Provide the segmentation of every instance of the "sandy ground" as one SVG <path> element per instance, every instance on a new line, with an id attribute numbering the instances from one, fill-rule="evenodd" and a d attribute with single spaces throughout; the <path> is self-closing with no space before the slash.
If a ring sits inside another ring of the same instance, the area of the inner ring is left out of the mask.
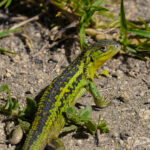
<path id="1" fill-rule="evenodd" d="M 108 125 L 110 129 L 110 133 L 101 134 L 99 144 L 97 147 L 95 137 L 86 133 L 79 136 L 74 132 L 61 137 L 66 146 L 66 150 L 113 150 L 150 150 L 150 59 L 148 56 L 146 62 L 137 59 L 130 55 L 120 53 L 101 67 L 98 71 L 99 72 L 104 69 L 108 70 L 109 74 L 107 78 L 103 77 L 94 80 L 102 96 L 106 97 L 111 102 L 109 106 L 98 111 L 93 110 L 92 116 L 93 120 L 97 122 L 99 113 Z M 34 98 L 44 88 L 51 83 L 52 80 L 80 53 L 79 42 L 76 38 L 76 31 L 72 31 L 72 37 L 62 41 L 54 43 L 53 38 L 55 31 L 49 26 L 55 23 L 55 24 L 59 25 L 59 19 L 53 19 L 53 17 L 41 16 L 40 19 L 36 20 L 25 25 L 24 29 L 16 34 L 12 34 L 0 40 L 0 47 L 2 47 L 13 51 L 17 53 L 17 55 L 5 54 L 0 54 L 0 85 L 8 83 L 11 89 L 12 97 L 18 98 L 20 106 L 24 106 L 26 97 L 30 97 Z M 17 23 L 21 22 L 22 20 L 38 14 L 37 9 L 33 10 L 29 6 L 26 13 L 21 13 L 22 11 L 17 12 L 12 8 L 6 11 L 0 10 L 0 15 L 1 19 L 0 30 L 7 29 L 4 27 L 10 27 Z M 148 0 L 143 1 L 139 0 L 133 1 L 133 0 L 126 1 L 127 17 L 132 20 L 136 20 L 138 16 L 148 20 L 150 15 L 150 1 Z M 5 144 L 6 135 L 5 130 L 5 123 L 2 121 L 8 117 L 0 114 L 0 150 L 11 150 L 15 149 L 15 145 Z M 78 100 L 78 103 L 85 105 L 94 105 L 92 96 L 87 92 L 83 97 Z M 32 52 L 27 45 L 26 39 L 22 34 L 24 34 L 28 36 L 32 42 Z M 4 105 L 5 94 L 0 94 L 0 103 Z M 93 42 L 93 39 L 87 38 L 89 42 Z M 114 8 L 113 11 L 118 11 L 118 8 Z M 61 21 L 65 21 L 64 17 Z M 15 19 L 20 17 L 20 19 Z"/>

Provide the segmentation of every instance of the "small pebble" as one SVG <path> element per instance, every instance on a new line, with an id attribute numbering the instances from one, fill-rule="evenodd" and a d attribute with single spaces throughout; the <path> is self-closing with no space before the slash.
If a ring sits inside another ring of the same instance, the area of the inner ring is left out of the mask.
<path id="1" fill-rule="evenodd" d="M 21 140 L 23 137 L 23 130 L 22 129 L 19 125 L 17 126 L 16 127 L 12 132 L 12 134 L 9 140 L 10 143 L 13 144 L 18 144 Z"/>
<path id="2" fill-rule="evenodd" d="M 8 78 L 12 77 L 10 76 L 12 75 L 8 72 L 4 75 Z"/>
<path id="3" fill-rule="evenodd" d="M 139 112 L 139 116 L 143 119 L 145 120 L 149 120 L 150 118 L 150 110 L 141 109 Z"/>
<path id="4" fill-rule="evenodd" d="M 116 138 L 120 136 L 119 135 L 118 132 L 114 131 L 112 134 L 112 137 Z"/>
<path id="5" fill-rule="evenodd" d="M 16 57 L 12 57 L 13 61 L 16 63 L 20 61 L 20 57 L 17 55 L 14 56 Z"/>
<path id="6" fill-rule="evenodd" d="M 131 77 L 135 77 L 135 73 L 133 71 L 129 71 L 128 73 Z"/>
<path id="7" fill-rule="evenodd" d="M 94 29 L 91 28 L 87 28 L 85 31 L 86 33 L 92 36 L 93 36 L 97 35 L 98 31 Z"/>
<path id="8" fill-rule="evenodd" d="M 123 72 L 121 70 L 117 70 L 116 75 L 118 79 L 121 79 L 123 76 Z"/>
<path id="9" fill-rule="evenodd" d="M 37 32 L 38 33 L 35 33 L 34 37 L 39 39 L 40 37 L 41 39 L 41 34 Z"/>
<path id="10" fill-rule="evenodd" d="M 121 134 L 120 132 L 120 139 L 123 140 L 127 140 L 129 136 L 130 135 L 126 132 L 122 132 Z"/>
<path id="11" fill-rule="evenodd" d="M 140 94 L 141 98 L 142 97 L 145 95 L 145 91 L 141 91 Z"/>
<path id="12" fill-rule="evenodd" d="M 150 98 L 146 100 L 145 103 L 146 104 L 150 104 Z"/>
<path id="13" fill-rule="evenodd" d="M 121 94 L 119 98 L 121 101 L 125 103 L 129 101 L 129 97 L 127 93 L 125 92 Z"/>

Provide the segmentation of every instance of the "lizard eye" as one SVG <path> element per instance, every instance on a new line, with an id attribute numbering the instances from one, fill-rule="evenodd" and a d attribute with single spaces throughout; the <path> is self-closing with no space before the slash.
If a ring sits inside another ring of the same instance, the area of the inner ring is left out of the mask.
<path id="1" fill-rule="evenodd" d="M 100 50 L 103 52 L 106 52 L 107 50 L 108 49 L 104 46 L 102 46 Z"/>
<path id="2" fill-rule="evenodd" d="M 120 46 L 120 44 L 116 44 L 115 47 L 115 48 L 119 48 Z"/>

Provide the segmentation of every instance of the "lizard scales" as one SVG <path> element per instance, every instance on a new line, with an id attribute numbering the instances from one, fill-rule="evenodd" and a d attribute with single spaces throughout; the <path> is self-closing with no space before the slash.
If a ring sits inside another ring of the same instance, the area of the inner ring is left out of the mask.
<path id="1" fill-rule="evenodd" d="M 89 90 L 93 96 L 97 105 L 101 106 L 102 99 L 101 101 L 97 90 L 96 92 L 90 87 L 94 86 L 93 79 L 97 69 L 106 61 L 117 53 L 120 49 L 120 45 L 114 41 L 106 40 L 101 40 L 82 52 L 62 73 L 52 81 L 52 83 L 48 86 L 40 100 L 38 106 L 38 110 L 24 145 L 22 150 L 43 150 L 48 142 L 52 142 L 55 137 L 58 137 L 60 131 L 63 127 L 65 123 L 62 113 L 66 110 L 67 107 L 72 106 L 76 103 L 76 101 L 85 91 Z M 98 100 L 97 98 L 98 95 Z"/>

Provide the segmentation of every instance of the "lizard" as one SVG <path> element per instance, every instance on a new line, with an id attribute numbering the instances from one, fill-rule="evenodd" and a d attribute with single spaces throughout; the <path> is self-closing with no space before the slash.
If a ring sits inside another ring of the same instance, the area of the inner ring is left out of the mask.
<path id="1" fill-rule="evenodd" d="M 63 114 L 67 108 L 74 105 L 79 97 L 83 95 L 86 91 L 90 92 L 94 99 L 95 104 L 100 107 L 105 107 L 107 104 L 106 100 L 101 97 L 97 88 L 94 83 L 94 77 L 96 74 L 97 69 L 109 59 L 115 55 L 121 48 L 120 44 L 114 41 L 106 39 L 104 39 L 95 43 L 91 46 L 82 51 L 80 55 L 69 65 L 65 68 L 63 72 L 55 78 L 52 82 L 46 89 L 40 99 L 35 117 L 31 127 L 24 143 L 22 150 L 43 150 L 49 142 L 55 145 L 57 150 L 64 150 L 65 148 L 63 143 L 58 137 L 61 130 L 65 124 L 65 120 Z"/>

